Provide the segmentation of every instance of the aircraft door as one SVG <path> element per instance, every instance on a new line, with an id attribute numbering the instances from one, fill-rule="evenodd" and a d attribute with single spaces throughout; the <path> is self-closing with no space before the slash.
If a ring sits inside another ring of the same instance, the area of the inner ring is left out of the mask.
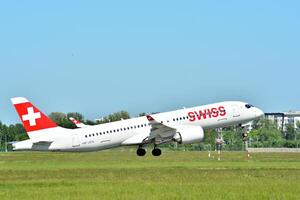
<path id="1" fill-rule="evenodd" d="M 238 105 L 234 104 L 233 106 L 232 104 L 232 117 L 235 118 L 240 117 L 240 110 Z"/>
<path id="2" fill-rule="evenodd" d="M 73 134 L 72 137 L 72 147 L 79 147 L 80 145 L 80 141 L 77 134 Z"/>

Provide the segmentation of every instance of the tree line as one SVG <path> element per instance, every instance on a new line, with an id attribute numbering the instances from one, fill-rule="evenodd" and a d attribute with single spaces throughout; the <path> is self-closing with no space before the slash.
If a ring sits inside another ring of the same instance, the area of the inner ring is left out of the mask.
<path id="1" fill-rule="evenodd" d="M 260 119 L 253 122 L 252 129 L 249 135 L 248 141 L 249 147 L 287 147 L 291 148 L 300 147 L 300 122 L 297 123 L 296 129 L 293 124 L 288 124 L 283 132 L 279 130 L 274 122 L 266 119 Z M 205 133 L 204 141 L 199 144 L 185 145 L 178 145 L 173 143 L 161 145 L 164 147 L 175 150 L 202 150 L 210 148 L 214 149 L 216 146 L 215 142 L 217 137 L 221 135 L 224 141 L 222 148 L 225 150 L 241 150 L 244 148 L 244 144 L 242 134 L 243 131 L 241 127 L 237 126 L 232 126 L 221 129 L 206 130 Z M 70 116 L 86 124 L 91 125 L 101 124 L 121 120 L 129 119 L 131 115 L 126 111 L 121 111 L 119 112 L 113 113 L 95 121 L 93 120 L 85 119 L 81 113 L 75 112 L 66 113 L 58 112 L 53 112 L 49 114 L 49 118 L 50 118 L 61 127 L 72 129 L 78 128 L 69 120 Z M 3 124 L 0 120 L 0 150 L 3 150 L 6 142 L 23 140 L 28 139 L 26 132 L 21 124 L 19 123 L 9 125 Z M 138 116 L 145 116 L 147 113 L 142 113 Z"/>

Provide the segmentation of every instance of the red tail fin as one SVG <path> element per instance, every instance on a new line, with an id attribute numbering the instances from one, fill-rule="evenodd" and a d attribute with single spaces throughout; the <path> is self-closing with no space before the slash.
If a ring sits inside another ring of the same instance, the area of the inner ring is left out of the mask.
<path id="1" fill-rule="evenodd" d="M 15 97 L 17 98 L 12 98 L 11 100 L 20 118 L 26 131 L 29 132 L 45 129 L 57 127 L 57 125 L 49 118 L 38 109 L 26 99 L 22 97 Z"/>

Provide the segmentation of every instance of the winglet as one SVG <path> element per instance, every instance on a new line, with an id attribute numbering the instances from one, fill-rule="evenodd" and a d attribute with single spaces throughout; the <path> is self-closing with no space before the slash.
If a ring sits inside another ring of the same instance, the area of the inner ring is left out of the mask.
<path id="1" fill-rule="evenodd" d="M 69 120 L 76 125 L 76 124 L 80 124 L 81 122 L 80 121 L 75 119 L 76 118 L 70 117 Z"/>
<path id="2" fill-rule="evenodd" d="M 76 118 L 70 117 L 69 120 L 74 124 L 75 124 L 76 127 L 81 128 L 89 126 L 90 125 L 86 125 L 81 122 L 81 121 L 74 119 Z"/>
<path id="3" fill-rule="evenodd" d="M 153 117 L 149 115 L 146 115 L 147 118 L 149 122 L 155 121 Z"/>

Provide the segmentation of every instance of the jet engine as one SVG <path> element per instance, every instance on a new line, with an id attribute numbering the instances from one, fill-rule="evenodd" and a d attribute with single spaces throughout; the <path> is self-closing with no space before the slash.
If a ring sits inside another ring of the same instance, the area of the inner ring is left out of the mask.
<path id="1" fill-rule="evenodd" d="M 177 131 L 175 135 L 174 136 L 173 140 L 179 143 L 180 144 L 190 144 L 200 142 L 203 140 L 204 136 L 204 131 L 202 127 L 198 126 L 181 126 L 177 128 Z"/>

